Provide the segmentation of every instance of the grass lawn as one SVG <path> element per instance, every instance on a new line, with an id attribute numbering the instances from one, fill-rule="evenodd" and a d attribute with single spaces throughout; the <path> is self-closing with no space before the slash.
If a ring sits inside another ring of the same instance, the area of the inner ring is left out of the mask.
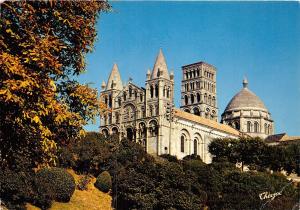
<path id="1" fill-rule="evenodd" d="M 112 198 L 108 193 L 104 193 L 95 188 L 94 185 L 96 178 L 92 178 L 92 180 L 90 184 L 89 182 L 88 189 L 83 191 L 79 190 L 76 189 L 69 202 L 68 203 L 54 202 L 53 203 L 50 209 L 53 210 L 70 210 L 68 209 L 77 210 L 86 210 L 84 209 L 93 210 L 112 210 L 111 204 L 112 200 Z M 73 170 L 68 170 L 68 171 L 74 178 L 76 182 L 80 179 L 81 176 L 76 174 Z M 30 204 L 27 204 L 26 206 L 28 210 L 33 210 L 40 209 Z"/>

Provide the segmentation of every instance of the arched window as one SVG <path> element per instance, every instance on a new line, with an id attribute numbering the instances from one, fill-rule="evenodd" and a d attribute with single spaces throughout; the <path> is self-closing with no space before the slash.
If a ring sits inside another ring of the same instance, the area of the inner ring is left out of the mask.
<path id="1" fill-rule="evenodd" d="M 182 152 L 184 153 L 185 139 L 185 138 L 182 134 L 180 142 L 181 147 L 180 145 L 181 151 Z"/>
<path id="2" fill-rule="evenodd" d="M 112 134 L 118 134 L 119 132 L 117 127 L 113 127 L 112 130 Z"/>
<path id="3" fill-rule="evenodd" d="M 191 94 L 191 102 L 193 105 L 194 101 L 194 96 L 195 95 Z"/>
<path id="4" fill-rule="evenodd" d="M 127 136 L 126 134 L 128 140 L 132 141 L 134 138 L 134 133 L 132 128 L 128 128 L 127 127 L 126 132 Z"/>
<path id="5" fill-rule="evenodd" d="M 212 100 L 212 105 L 215 106 L 216 106 L 215 97 L 213 95 Z"/>
<path id="6" fill-rule="evenodd" d="M 143 95 L 144 94 L 140 93 L 140 102 L 144 101 L 143 100 Z"/>
<path id="7" fill-rule="evenodd" d="M 195 107 L 193 110 L 195 115 L 200 116 L 200 113 L 199 108 Z"/>
<path id="8" fill-rule="evenodd" d="M 185 95 L 185 105 L 188 105 L 188 97 L 189 96 Z"/>
<path id="9" fill-rule="evenodd" d="M 207 94 L 205 92 L 204 97 L 204 103 L 207 103 Z"/>
<path id="10" fill-rule="evenodd" d="M 199 104 L 200 100 L 200 95 L 201 94 L 197 93 L 197 101 Z"/>
<path id="11" fill-rule="evenodd" d="M 247 132 L 251 132 L 251 129 L 252 125 L 250 121 L 248 121 L 247 124 Z"/>
<path id="12" fill-rule="evenodd" d="M 197 155 L 198 153 L 198 143 L 197 139 L 194 139 L 194 155 Z"/>
<path id="13" fill-rule="evenodd" d="M 272 126 L 268 125 L 268 134 L 271 134 L 271 127 Z"/>
<path id="14" fill-rule="evenodd" d="M 155 97 L 158 97 L 159 96 L 159 92 L 158 85 L 155 85 Z"/>
<path id="15" fill-rule="evenodd" d="M 129 86 L 129 96 L 131 99 L 132 95 L 132 88 L 133 87 Z"/>
<path id="16" fill-rule="evenodd" d="M 150 136 L 152 136 L 153 137 L 158 135 L 158 126 L 156 122 L 157 121 L 151 121 L 149 124 L 149 128 Z"/>
<path id="17" fill-rule="evenodd" d="M 209 95 L 208 98 L 208 104 L 211 105 L 211 95 Z"/>
<path id="18" fill-rule="evenodd" d="M 127 95 L 125 91 L 123 94 L 124 102 L 126 99 L 126 97 Z"/>
<path id="19" fill-rule="evenodd" d="M 254 122 L 254 132 L 257 133 L 259 132 L 259 126 L 258 122 Z"/>
<path id="20" fill-rule="evenodd" d="M 135 99 L 137 99 L 138 95 L 137 91 L 135 91 Z"/>
<path id="21" fill-rule="evenodd" d="M 152 99 L 154 95 L 154 89 L 152 85 L 150 87 L 150 95 Z"/>
<path id="22" fill-rule="evenodd" d="M 105 137 L 109 137 L 108 136 L 109 133 L 107 129 L 104 129 L 103 128 L 102 133 Z"/>
<path id="23" fill-rule="evenodd" d="M 170 87 L 168 87 L 167 92 L 167 98 L 171 97 L 170 96 Z"/>
<path id="24" fill-rule="evenodd" d="M 265 134 L 268 134 L 267 125 L 266 123 L 264 124 Z"/>
<path id="25" fill-rule="evenodd" d="M 166 95 L 166 86 L 164 86 L 163 91 L 163 97 L 167 96 Z"/>
<path id="26" fill-rule="evenodd" d="M 111 109 L 112 105 L 112 97 L 113 96 L 109 95 L 109 103 L 108 105 Z"/>
<path id="27" fill-rule="evenodd" d="M 147 133 L 147 131 L 146 133 L 147 129 L 145 123 L 141 122 L 139 125 L 139 137 L 141 138 L 145 138 Z"/>

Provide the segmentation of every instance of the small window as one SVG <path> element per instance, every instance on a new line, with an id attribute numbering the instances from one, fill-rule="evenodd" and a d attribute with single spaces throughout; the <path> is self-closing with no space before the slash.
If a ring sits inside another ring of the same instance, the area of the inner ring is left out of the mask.
<path id="1" fill-rule="evenodd" d="M 252 125 L 250 121 L 248 121 L 247 124 L 247 132 L 251 132 L 251 129 Z"/>
<path id="2" fill-rule="evenodd" d="M 188 97 L 189 96 L 185 95 L 185 105 L 188 105 Z"/>
<path id="3" fill-rule="evenodd" d="M 144 101 L 143 100 L 143 94 L 141 92 L 140 97 L 140 102 Z"/>
<path id="4" fill-rule="evenodd" d="M 194 101 L 194 95 L 192 93 L 191 98 L 191 102 L 193 105 Z"/>
<path id="5" fill-rule="evenodd" d="M 255 122 L 254 125 L 254 132 L 257 133 L 259 132 L 259 126 L 258 122 Z"/>
<path id="6" fill-rule="evenodd" d="M 170 96 L 170 88 L 168 88 L 167 93 L 167 98 L 171 97 Z"/>
<path id="7" fill-rule="evenodd" d="M 152 85 L 150 87 L 150 95 L 152 99 L 154 94 L 154 89 Z"/>
<path id="8" fill-rule="evenodd" d="M 198 155 L 198 143 L 197 139 L 194 139 L 194 155 Z"/>
<path id="9" fill-rule="evenodd" d="M 181 139 L 181 152 L 184 153 L 184 146 L 185 142 L 185 138 L 182 134 Z"/>
<path id="10" fill-rule="evenodd" d="M 129 90 L 129 96 L 131 99 L 132 95 L 132 87 L 130 85 Z"/>
<path id="11" fill-rule="evenodd" d="M 197 93 L 197 101 L 199 104 L 200 100 L 200 95 L 201 94 Z"/>

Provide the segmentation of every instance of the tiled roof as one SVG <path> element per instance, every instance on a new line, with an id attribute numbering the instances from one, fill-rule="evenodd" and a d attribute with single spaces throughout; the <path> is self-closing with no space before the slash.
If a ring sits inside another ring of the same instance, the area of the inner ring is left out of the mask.
<path id="1" fill-rule="evenodd" d="M 178 117 L 191 121 L 192 121 L 201 125 L 207 126 L 208 127 L 213 128 L 220 131 L 237 136 L 240 136 L 241 134 L 239 131 L 227 125 L 219 123 L 215 121 L 198 116 L 175 108 L 174 110 L 174 114 L 177 118 Z"/>
<path id="2" fill-rule="evenodd" d="M 282 134 L 277 134 L 268 136 L 265 140 L 267 143 L 278 142 L 285 142 L 289 141 L 300 140 L 300 136 L 289 136 L 285 133 L 280 133 Z"/>
<path id="3" fill-rule="evenodd" d="M 241 110 L 249 108 L 259 109 L 262 110 L 267 111 L 267 109 L 264 104 L 258 96 L 257 96 L 251 91 L 247 88 L 243 88 L 242 90 L 233 97 L 227 106 L 224 112 L 234 110 Z"/>

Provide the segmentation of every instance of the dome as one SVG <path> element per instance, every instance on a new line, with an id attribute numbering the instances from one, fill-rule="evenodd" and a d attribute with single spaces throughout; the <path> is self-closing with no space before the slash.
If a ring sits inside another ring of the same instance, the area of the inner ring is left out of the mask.
<path id="1" fill-rule="evenodd" d="M 254 94 L 253 92 L 248 89 L 248 82 L 245 78 L 243 81 L 243 89 L 234 96 L 229 103 L 226 108 L 224 112 L 238 110 L 244 110 L 249 109 L 258 110 L 262 110 L 268 112 L 268 111 L 264 104 L 259 97 Z"/>

